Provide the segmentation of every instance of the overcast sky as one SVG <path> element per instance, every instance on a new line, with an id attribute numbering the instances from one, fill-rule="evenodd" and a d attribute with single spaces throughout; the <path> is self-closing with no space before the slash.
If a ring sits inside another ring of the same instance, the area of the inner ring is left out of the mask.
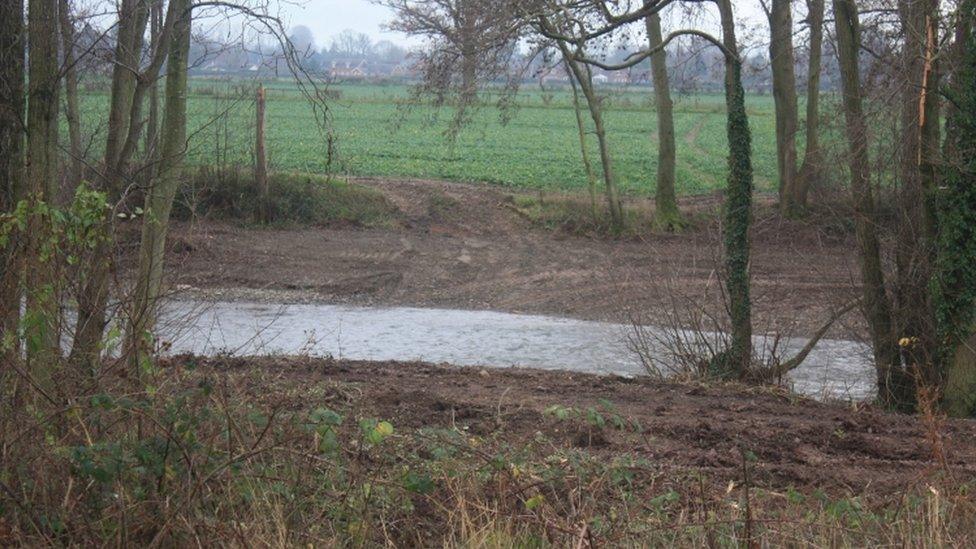
<path id="1" fill-rule="evenodd" d="M 304 25 L 310 28 L 315 35 L 317 47 L 328 46 L 332 37 L 346 29 L 350 29 L 367 34 L 375 41 L 386 39 L 402 45 L 418 45 L 420 41 L 401 34 L 383 30 L 383 25 L 393 19 L 394 15 L 388 8 L 376 5 L 366 0 L 292 0 L 292 3 L 281 2 L 282 15 L 286 18 L 288 26 Z M 735 4 L 736 14 L 741 23 L 753 25 L 764 20 L 757 1 L 747 0 L 737 0 Z M 715 26 L 714 31 L 718 30 L 717 21 L 706 21 L 705 26 Z"/>
<path id="2" fill-rule="evenodd" d="M 381 28 L 394 17 L 388 8 L 375 5 L 366 0 L 301 0 L 292 7 L 282 3 L 283 14 L 288 20 L 289 26 L 304 25 L 310 28 L 316 37 L 316 43 L 319 47 L 328 46 L 331 38 L 347 28 L 367 34 L 375 41 L 387 39 L 400 44 L 414 44 L 418 42 L 402 34 L 385 31 Z"/>

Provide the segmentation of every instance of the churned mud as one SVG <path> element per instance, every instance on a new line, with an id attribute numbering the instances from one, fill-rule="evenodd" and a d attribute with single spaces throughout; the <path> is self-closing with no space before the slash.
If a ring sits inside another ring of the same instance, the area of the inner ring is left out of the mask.
<path id="1" fill-rule="evenodd" d="M 401 433 L 423 428 L 451 428 L 481 438 L 498 438 L 515 448 L 542 434 L 558 447 L 579 448 L 609 456 L 630 455 L 674 475 L 704 474 L 710 482 L 724 483 L 741 480 L 744 455 L 749 455 L 753 483 L 768 489 L 822 490 L 834 494 L 855 493 L 865 497 L 898 499 L 905 489 L 917 488 L 934 475 L 949 475 L 962 484 L 976 479 L 976 423 L 964 420 L 928 421 L 923 417 L 885 413 L 873 407 L 824 403 L 793 396 L 781 390 L 730 385 L 687 384 L 559 372 L 514 369 L 488 370 L 418 363 L 338 361 L 326 359 L 272 357 L 193 359 L 200 375 L 220 378 L 260 408 L 293 410 L 324 406 L 360 417 L 375 417 L 390 421 Z M 602 428 L 584 421 L 560 420 L 547 410 L 554 406 L 594 409 L 608 420 Z M 621 418 L 629 427 L 614 428 L 612 418 Z M 187 357 L 176 357 L 170 364 L 186 364 Z"/>
<path id="2" fill-rule="evenodd" d="M 252 299 L 272 301 L 315 301 L 369 305 L 407 305 L 536 313 L 622 322 L 638 316 L 643 322 L 660 323 L 677 308 L 687 312 L 701 302 L 719 310 L 720 276 L 719 196 L 687 198 L 683 205 L 693 227 L 677 234 L 642 231 L 622 239 L 541 227 L 518 210 L 511 192 L 495 186 L 417 180 L 359 179 L 358 183 L 379 189 L 399 210 L 398 218 L 380 229 L 343 226 L 264 228 L 244 224 L 202 220 L 180 223 L 173 227 L 169 259 L 172 287 L 187 291 L 203 291 L 224 299 Z M 822 214 L 803 221 L 784 220 L 774 213 L 768 199 L 760 199 L 753 235 L 753 285 L 754 323 L 758 331 L 774 330 L 799 335 L 812 333 L 835 311 L 858 294 L 853 235 L 845 227 L 841 215 Z M 831 337 L 853 338 L 859 327 L 856 311 L 834 327 Z M 650 208 L 647 198 L 628 199 L 631 208 Z M 542 200 L 559 200 L 559 195 L 544 195 Z"/>

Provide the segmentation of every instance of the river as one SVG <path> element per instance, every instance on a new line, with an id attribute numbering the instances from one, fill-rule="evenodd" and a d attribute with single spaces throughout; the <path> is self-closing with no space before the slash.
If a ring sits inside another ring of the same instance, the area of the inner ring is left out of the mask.
<path id="1" fill-rule="evenodd" d="M 160 324 L 161 337 L 172 345 L 171 353 L 189 352 L 209 355 L 224 353 L 239 355 L 268 354 L 304 354 L 348 359 L 418 361 L 485 367 L 524 367 L 631 376 L 644 374 L 640 360 L 627 341 L 633 330 L 627 325 L 543 316 L 484 311 L 452 310 L 405 307 L 363 307 L 317 304 L 294 304 L 282 305 L 252 302 L 209 302 L 181 300 L 166 304 Z M 861 343 L 841 340 L 822 340 L 803 364 L 789 375 L 793 390 L 809 396 L 860 399 L 868 397 L 875 391 L 874 374 L 869 347 Z M 794 350 L 804 346 L 806 339 L 789 340 L 786 348 Z M 756 346 L 761 348 L 764 339 L 757 337 Z"/>

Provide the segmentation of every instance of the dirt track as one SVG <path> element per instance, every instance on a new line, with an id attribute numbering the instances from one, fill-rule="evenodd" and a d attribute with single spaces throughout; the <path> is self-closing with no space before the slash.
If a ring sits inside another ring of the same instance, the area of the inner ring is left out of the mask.
<path id="1" fill-rule="evenodd" d="M 511 194 L 497 187 L 430 181 L 360 179 L 360 183 L 380 189 L 401 210 L 401 217 L 391 229 L 340 227 L 277 229 L 243 228 L 234 224 L 205 221 L 174 227 L 170 259 L 173 287 L 220 291 L 221 297 L 422 306 L 528 312 L 624 322 L 635 312 L 648 321 L 660 322 L 674 298 L 700 300 L 705 293 L 714 296 L 718 289 L 717 197 L 699 197 L 682 205 L 700 220 L 698 228 L 674 235 L 647 232 L 644 237 L 625 240 L 583 237 L 535 227 L 511 206 Z M 857 293 L 852 236 L 828 223 L 785 221 L 760 204 L 753 234 L 753 283 L 754 323 L 757 329 L 808 334 Z M 833 330 L 835 337 L 849 337 L 859 323 L 855 312 Z"/>
<path id="2" fill-rule="evenodd" d="M 245 393 L 242 397 L 266 407 L 300 410 L 325 404 L 362 417 L 389 419 L 401 432 L 426 427 L 456 428 L 481 438 L 500 433 L 506 443 L 516 447 L 542 432 L 559 446 L 585 448 L 610 456 L 626 454 L 645 459 L 677 478 L 684 473 L 700 472 L 719 485 L 740 480 L 743 451 L 755 454 L 756 484 L 777 491 L 792 487 L 805 491 L 819 489 L 832 494 L 847 493 L 897 500 L 906 489 L 924 482 L 933 473 L 949 471 L 958 483 L 976 480 L 976 422 L 954 419 L 932 431 L 919 417 L 883 413 L 874 407 L 826 404 L 800 398 L 780 390 L 716 384 L 680 384 L 605 376 L 529 370 L 483 370 L 415 363 L 337 361 L 301 358 L 205 358 L 197 370 L 203 375 L 229 375 L 233 385 Z M 543 412 L 552 405 L 592 408 L 639 423 L 637 429 L 592 428 L 584 422 L 559 421 Z M 933 446 L 925 437 L 936 431 L 947 449 L 946 468 L 933 460 Z"/>

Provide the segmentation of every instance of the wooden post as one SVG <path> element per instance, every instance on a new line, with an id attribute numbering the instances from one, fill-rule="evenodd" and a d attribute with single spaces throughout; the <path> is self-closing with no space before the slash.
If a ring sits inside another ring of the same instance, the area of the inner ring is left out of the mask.
<path id="1" fill-rule="evenodd" d="M 255 181 L 261 197 L 261 222 L 266 223 L 271 222 L 270 199 L 270 193 L 267 174 L 267 164 L 265 142 L 265 88 L 259 84 L 256 96 L 256 133 L 255 156 Z"/>

